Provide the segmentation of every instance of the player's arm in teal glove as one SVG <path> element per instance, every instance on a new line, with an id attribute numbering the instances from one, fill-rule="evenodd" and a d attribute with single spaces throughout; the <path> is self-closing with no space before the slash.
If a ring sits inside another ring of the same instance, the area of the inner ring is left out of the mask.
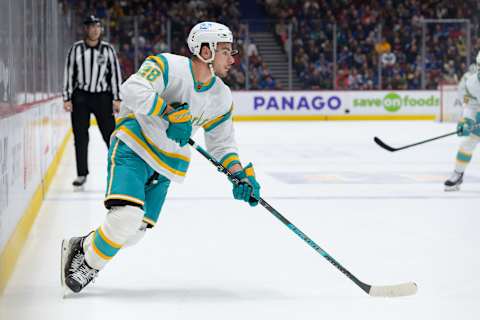
<path id="1" fill-rule="evenodd" d="M 475 128 L 474 127 L 476 123 L 474 122 L 476 121 L 470 118 L 466 117 L 464 118 L 458 122 L 457 127 L 458 136 L 463 136 L 465 137 L 470 135 Z"/>
<path id="2" fill-rule="evenodd" d="M 242 168 L 238 165 L 242 169 L 235 171 L 232 175 L 241 181 L 239 185 L 233 185 L 233 195 L 235 199 L 240 200 L 247 202 L 252 206 L 257 206 L 260 198 L 260 186 L 255 177 L 255 173 L 253 169 L 253 166 L 250 162 L 246 167 Z"/>
<path id="3" fill-rule="evenodd" d="M 186 103 L 176 105 L 172 105 L 167 107 L 163 116 L 163 117 L 169 124 L 169 125 L 166 131 L 167 137 L 176 142 L 182 147 L 187 144 L 190 137 L 192 133 L 192 117 L 189 110 L 189 105 Z"/>

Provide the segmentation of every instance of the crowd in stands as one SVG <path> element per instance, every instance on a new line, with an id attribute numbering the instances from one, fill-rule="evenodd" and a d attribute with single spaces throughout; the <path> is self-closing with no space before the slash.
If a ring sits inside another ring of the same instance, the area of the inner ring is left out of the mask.
<path id="1" fill-rule="evenodd" d="M 258 0 L 269 18 L 275 21 L 274 32 L 280 45 L 288 52 L 288 25 L 292 25 L 292 41 L 293 69 L 305 89 L 422 89 L 422 18 L 437 19 L 452 19 L 465 18 L 471 20 L 472 44 L 470 55 L 471 61 L 480 49 L 480 38 L 475 38 L 479 24 L 480 1 L 472 0 L 458 1 L 440 0 L 407 0 L 399 2 L 392 0 L 375 0 L 367 2 L 360 2 L 349 0 Z M 92 12 L 105 22 L 110 42 L 117 47 L 124 78 L 135 72 L 135 62 L 140 63 L 148 55 L 169 51 L 186 56 L 190 56 L 185 40 L 191 27 L 199 21 L 210 20 L 227 24 L 233 31 L 239 55 L 235 56 L 235 64 L 226 80 L 233 89 L 245 89 L 247 82 L 250 89 L 284 89 L 276 81 L 257 49 L 256 44 L 247 42 L 247 25 L 241 22 L 238 0 L 197 0 L 183 1 L 161 0 L 100 0 L 96 1 L 62 0 L 65 5 L 80 13 Z M 431 23 L 426 26 L 425 50 L 426 89 L 436 89 L 440 83 L 456 83 L 466 69 L 467 44 L 466 25 L 457 23 Z M 137 16 L 139 37 L 135 41 L 133 16 Z M 336 44 L 336 61 L 334 61 L 334 48 Z M 171 33 L 169 48 L 169 29 Z M 337 35 L 334 42 L 335 29 Z"/>
<path id="2" fill-rule="evenodd" d="M 392 89 L 421 89 L 422 58 L 422 18 L 435 19 L 470 19 L 472 26 L 472 42 L 471 59 L 480 49 L 480 41 L 475 39 L 478 29 L 480 2 L 473 0 L 460 1 L 440 0 L 407 0 L 403 1 L 381 0 L 362 2 L 347 0 L 263 0 L 262 3 L 268 15 L 276 20 L 275 33 L 279 42 L 286 48 L 288 37 L 288 25 L 292 24 L 292 50 L 294 57 L 294 68 L 306 89 L 358 89 L 362 90 L 375 88 Z M 435 89 L 441 82 L 454 83 L 467 70 L 466 61 L 466 24 L 450 23 L 444 24 L 432 23 L 427 25 L 425 42 L 426 54 L 426 88 Z M 334 79 L 334 24 L 337 32 L 336 47 L 336 83 Z"/>
<path id="3" fill-rule="evenodd" d="M 186 56 L 191 56 L 186 43 L 186 39 L 191 28 L 200 21 L 215 21 L 228 25 L 234 34 L 235 48 L 239 50 L 239 54 L 235 56 L 235 62 L 226 81 L 232 89 L 245 89 L 247 73 L 249 77 L 250 89 L 268 89 L 266 80 L 271 76 L 268 68 L 256 51 L 249 50 L 245 41 L 246 33 L 246 26 L 240 23 L 240 13 L 238 4 L 236 0 L 197 0 L 183 1 L 161 0 L 122 0 L 118 1 L 110 0 L 89 1 L 71 0 L 64 0 L 65 7 L 73 8 L 77 13 L 90 12 L 101 18 L 105 25 L 105 31 L 110 41 L 117 49 L 124 79 L 135 72 L 135 60 L 139 64 L 149 55 L 154 55 L 164 52 L 170 52 Z M 139 34 L 138 40 L 135 40 L 134 33 L 136 29 Z M 171 30 L 170 47 L 169 46 L 168 31 Z M 137 28 L 135 29 L 134 15 L 136 16 Z M 170 30 L 167 21 L 171 21 Z M 81 32 L 77 36 L 82 37 Z"/>

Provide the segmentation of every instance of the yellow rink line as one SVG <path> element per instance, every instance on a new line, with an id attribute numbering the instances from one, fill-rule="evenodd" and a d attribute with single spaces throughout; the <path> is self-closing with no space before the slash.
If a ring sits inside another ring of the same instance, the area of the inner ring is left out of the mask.
<path id="1" fill-rule="evenodd" d="M 233 121 L 360 121 L 377 121 L 394 120 L 392 121 L 401 120 L 406 120 L 413 121 L 411 120 L 425 121 L 429 120 L 432 121 L 436 119 L 436 115 L 427 115 L 261 115 L 247 116 L 237 115 L 233 116 Z"/>
<path id="2" fill-rule="evenodd" d="M 40 183 L 32 197 L 24 213 L 3 250 L 0 254 L 0 296 L 1 296 L 6 286 L 9 279 L 13 272 L 17 261 L 23 247 L 28 237 L 29 233 L 41 207 L 44 197 L 48 190 L 54 177 L 65 150 L 68 141 L 72 134 L 72 130 L 69 129 L 43 178 L 43 183 Z"/>

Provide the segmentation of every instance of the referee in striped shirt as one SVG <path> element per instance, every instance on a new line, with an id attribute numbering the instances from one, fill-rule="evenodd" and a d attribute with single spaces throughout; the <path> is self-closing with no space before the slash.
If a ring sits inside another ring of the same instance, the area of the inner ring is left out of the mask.
<path id="1" fill-rule="evenodd" d="M 113 113 L 119 112 L 120 102 L 120 86 L 122 80 L 120 66 L 114 48 L 108 43 L 101 40 L 102 28 L 100 20 L 94 16 L 89 16 L 84 21 L 85 39 L 74 43 L 69 52 L 66 60 L 64 78 L 64 88 L 63 97 L 65 110 L 71 113 L 71 121 L 73 130 L 77 170 L 77 177 L 73 182 L 74 187 L 81 190 L 88 174 L 88 150 L 90 118 L 90 113 L 94 114 L 103 138 L 108 148 L 110 136 L 115 129 L 115 121 Z"/>

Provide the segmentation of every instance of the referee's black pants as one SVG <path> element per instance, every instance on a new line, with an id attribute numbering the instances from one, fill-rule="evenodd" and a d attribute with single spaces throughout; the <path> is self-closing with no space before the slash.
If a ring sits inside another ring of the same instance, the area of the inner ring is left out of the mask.
<path id="1" fill-rule="evenodd" d="M 97 121 L 98 126 L 103 138 L 108 148 L 110 137 L 115 128 L 115 119 L 113 113 L 113 107 L 112 102 L 113 96 L 110 92 L 96 93 L 91 93 L 81 90 L 76 89 L 73 93 L 72 98 L 72 104 L 73 108 L 71 114 L 71 121 L 73 130 L 77 170 L 77 176 L 88 176 L 88 146 L 89 140 L 90 114 L 93 113 Z"/>

